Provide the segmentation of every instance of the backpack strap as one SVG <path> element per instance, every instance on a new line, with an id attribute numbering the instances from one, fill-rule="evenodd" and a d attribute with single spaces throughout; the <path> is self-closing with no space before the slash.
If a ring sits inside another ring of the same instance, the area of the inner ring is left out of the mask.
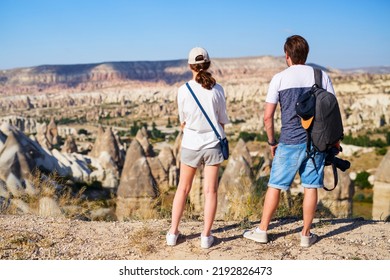
<path id="1" fill-rule="evenodd" d="M 309 129 L 306 129 L 307 140 L 306 147 L 306 152 L 307 158 L 309 158 L 311 159 L 316 170 L 317 170 L 317 167 L 315 162 L 314 157 L 316 153 L 316 150 L 312 148 L 312 144 L 311 133 L 312 126 L 310 126 Z M 322 87 L 322 73 L 321 69 L 313 67 L 314 73 L 315 85 L 312 86 L 314 87 L 316 86 L 320 88 Z"/>
<path id="2" fill-rule="evenodd" d="M 314 73 L 315 83 L 319 88 L 322 88 L 322 70 L 318 68 L 312 68 L 314 69 Z"/>

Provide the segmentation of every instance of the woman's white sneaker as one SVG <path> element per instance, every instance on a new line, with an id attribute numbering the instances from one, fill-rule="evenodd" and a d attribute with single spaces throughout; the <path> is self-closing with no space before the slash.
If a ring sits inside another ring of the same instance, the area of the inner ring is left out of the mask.
<path id="1" fill-rule="evenodd" d="M 168 232 L 166 236 L 166 241 L 168 246 L 175 246 L 180 233 L 176 234 L 178 235 L 172 234 Z"/>
<path id="2" fill-rule="evenodd" d="M 207 249 L 211 247 L 214 242 L 214 237 L 212 235 L 208 236 L 202 236 L 201 234 L 201 248 Z"/>

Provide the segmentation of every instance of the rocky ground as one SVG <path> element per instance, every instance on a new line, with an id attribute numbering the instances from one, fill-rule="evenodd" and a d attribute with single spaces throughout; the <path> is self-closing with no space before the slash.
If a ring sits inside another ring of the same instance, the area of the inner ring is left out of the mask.
<path id="1" fill-rule="evenodd" d="M 300 248 L 297 235 L 303 223 L 299 220 L 291 219 L 274 220 L 269 231 L 270 242 L 266 244 L 257 244 L 242 237 L 244 230 L 253 227 L 259 221 L 247 222 L 225 222 L 219 221 L 215 222 L 213 234 L 216 238 L 216 244 L 209 249 L 201 249 L 199 237 L 202 226 L 202 221 L 183 221 L 181 228 L 182 235 L 176 247 L 168 247 L 165 243 L 165 235 L 169 226 L 169 220 L 157 220 L 118 222 L 90 222 L 60 218 L 47 218 L 29 215 L 14 216 L 10 215 L 0 215 L 0 259 L 53 260 L 170 260 L 178 259 L 185 260 L 334 260 L 390 260 L 390 224 L 386 222 L 375 221 L 360 219 L 333 219 L 315 220 L 313 232 L 317 233 L 320 237 L 318 242 L 310 248 Z"/>

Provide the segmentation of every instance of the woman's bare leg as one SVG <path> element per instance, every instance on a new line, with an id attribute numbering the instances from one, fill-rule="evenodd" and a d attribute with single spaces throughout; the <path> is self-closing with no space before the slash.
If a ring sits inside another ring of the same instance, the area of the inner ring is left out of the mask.
<path id="1" fill-rule="evenodd" d="M 204 171 L 204 194 L 205 198 L 204 217 L 204 229 L 202 233 L 203 236 L 210 236 L 212 226 L 214 221 L 217 208 L 217 198 L 218 182 L 218 178 L 219 164 L 217 165 L 209 166 L 205 166 Z"/>
<path id="2" fill-rule="evenodd" d="M 171 228 L 169 232 L 173 234 L 177 234 L 180 221 L 184 210 L 187 197 L 191 189 L 193 180 L 195 174 L 197 169 L 182 163 L 181 162 L 180 170 L 180 174 L 179 183 L 175 195 L 173 202 L 172 209 L 172 219 Z"/>

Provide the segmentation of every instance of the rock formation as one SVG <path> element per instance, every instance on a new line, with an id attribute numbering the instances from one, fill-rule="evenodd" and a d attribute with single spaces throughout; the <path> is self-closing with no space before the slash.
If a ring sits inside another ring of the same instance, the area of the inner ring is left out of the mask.
<path id="1" fill-rule="evenodd" d="M 0 124 L 2 123 L 6 123 L 10 125 L 19 128 L 17 129 L 27 134 L 31 134 L 36 132 L 37 121 L 33 118 L 27 118 L 19 116 L 12 115 L 0 118 Z"/>
<path id="2" fill-rule="evenodd" d="M 122 169 L 124 161 L 124 151 L 121 149 L 117 139 L 113 133 L 112 129 L 108 127 L 105 131 L 100 125 L 96 138 L 94 146 L 89 155 L 98 159 L 104 169 L 109 169 L 118 174 L 121 169 Z"/>
<path id="3" fill-rule="evenodd" d="M 146 158 L 145 153 L 140 143 L 135 139 L 134 139 L 127 150 L 126 157 L 117 193 L 117 202 L 116 215 L 119 220 L 124 220 L 131 217 L 139 215 L 145 217 L 154 215 L 153 203 L 158 194 L 157 186 L 152 174 L 150 167 Z"/>
<path id="4" fill-rule="evenodd" d="M 390 156 L 390 151 L 388 151 L 385 156 L 382 160 L 379 166 L 375 175 L 373 203 L 372 218 L 375 220 L 389 220 L 390 216 Z"/>
<path id="5" fill-rule="evenodd" d="M 68 135 L 66 138 L 65 142 L 61 150 L 62 153 L 77 153 L 78 151 L 78 149 L 76 143 L 74 139 L 71 135 Z"/>
<path id="6" fill-rule="evenodd" d="M 59 136 L 57 126 L 55 122 L 54 117 L 52 117 L 50 122 L 47 127 L 46 136 L 46 137 L 51 145 L 57 145 L 59 141 Z"/>
<path id="7" fill-rule="evenodd" d="M 318 196 L 319 202 L 319 208 L 325 207 L 331 212 L 334 217 L 343 218 L 352 217 L 352 201 L 354 194 L 354 185 L 350 178 L 348 171 L 343 172 L 337 169 L 338 179 L 338 183 L 335 189 L 331 191 L 327 191 L 323 189 L 319 190 Z M 324 186 L 331 190 L 334 186 L 334 177 L 333 172 L 331 166 L 326 166 L 324 173 Z"/>
<path id="8" fill-rule="evenodd" d="M 204 197 L 204 166 L 202 166 L 198 168 L 194 177 L 192 187 L 188 197 L 190 202 L 191 208 L 192 213 L 196 215 L 203 215 L 204 209 L 204 202 L 205 204 Z M 217 214 L 219 210 L 217 208 Z"/>
<path id="9" fill-rule="evenodd" d="M 176 159 L 174 155 L 173 151 L 170 146 L 166 145 L 161 149 L 161 150 L 158 156 L 158 158 L 161 163 L 164 170 L 168 175 L 168 187 L 175 186 L 177 186 L 179 178 L 178 169 L 176 166 Z"/>
<path id="10" fill-rule="evenodd" d="M 46 123 L 41 123 L 43 124 L 37 124 L 37 128 L 36 126 L 37 132 L 36 139 L 39 144 L 43 147 L 48 150 L 51 150 L 52 148 L 52 144 L 47 137 L 47 127 Z"/>
<path id="11" fill-rule="evenodd" d="M 180 166 L 181 148 L 181 143 L 183 135 L 183 133 L 180 129 L 179 133 L 176 138 L 172 149 L 174 157 L 176 158 L 176 166 L 179 170 Z"/>
<path id="12" fill-rule="evenodd" d="M 37 167 L 35 160 L 37 158 L 43 158 L 44 156 L 41 152 L 40 148 L 26 137 L 20 137 L 23 135 L 19 131 L 10 129 L 8 132 L 7 138 L 0 152 L 0 179 L 4 182 L 8 189 L 8 191 L 17 197 L 25 193 L 26 188 L 25 180 L 27 180 L 32 171 Z"/>
<path id="13" fill-rule="evenodd" d="M 145 155 L 148 157 L 153 157 L 155 154 L 153 148 L 148 139 L 149 139 L 148 135 L 147 130 L 143 125 L 142 128 L 138 130 L 135 139 L 140 143 L 142 147 L 145 152 Z"/>
<path id="14" fill-rule="evenodd" d="M 100 156 L 101 150 L 105 149 L 104 145 L 103 144 L 103 140 L 104 130 L 102 126 L 100 124 L 98 127 L 98 131 L 95 140 L 95 142 L 92 149 L 89 154 L 92 157 L 98 158 Z"/>
<path id="15" fill-rule="evenodd" d="M 170 187 L 176 187 L 178 182 L 178 170 L 176 167 L 176 161 L 173 155 L 172 149 L 168 145 L 164 145 L 161 149 L 160 154 L 156 157 L 147 157 L 148 162 L 151 169 L 152 174 L 158 186 L 160 192 L 167 192 Z"/>
<path id="16" fill-rule="evenodd" d="M 248 212 L 248 201 L 253 191 L 253 183 L 254 177 L 252 173 L 251 166 L 252 162 L 250 154 L 244 141 L 240 139 L 233 150 L 230 156 L 224 172 L 219 183 L 218 198 L 218 205 L 217 218 L 226 218 L 237 219 L 245 217 Z"/>

